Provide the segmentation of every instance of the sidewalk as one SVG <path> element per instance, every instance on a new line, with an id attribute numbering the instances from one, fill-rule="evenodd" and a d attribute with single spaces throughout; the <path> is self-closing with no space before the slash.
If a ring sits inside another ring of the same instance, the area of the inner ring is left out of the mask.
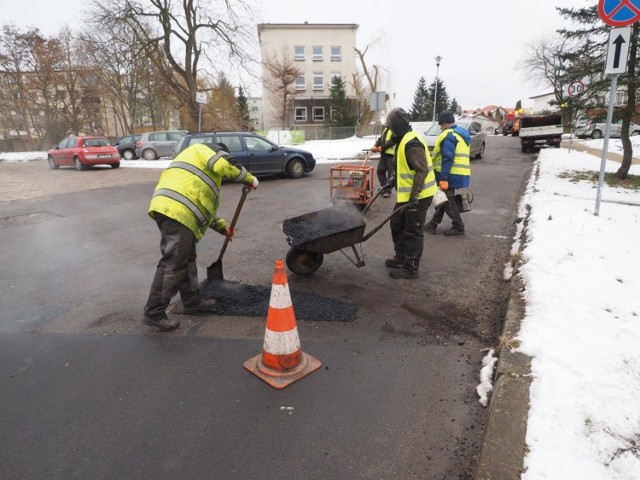
<path id="1" fill-rule="evenodd" d="M 531 357 L 516 351 L 519 345 L 513 339 L 518 337 L 524 317 L 526 304 L 523 295 L 524 289 L 520 275 L 513 275 L 511 279 L 512 291 L 499 348 L 496 349 L 497 363 L 487 419 L 475 475 L 475 480 L 520 480 L 524 467 L 524 460 L 527 453 L 526 436 L 528 426 L 532 378 L 531 369 Z M 588 153 L 598 158 L 602 157 L 602 150 L 585 145 L 585 141 L 564 139 L 561 146 L 572 151 Z M 620 163 L 623 155 L 609 151 L 607 159 Z M 527 230 L 529 212 L 522 221 L 523 229 Z M 634 157 L 632 165 L 640 165 L 640 158 Z M 535 188 L 545 188 L 536 179 Z M 519 255 L 523 247 L 521 243 L 519 253 L 512 252 L 514 257 Z M 572 260 L 579 261 L 578 254 Z M 556 211 L 555 218 L 560 212 Z"/>

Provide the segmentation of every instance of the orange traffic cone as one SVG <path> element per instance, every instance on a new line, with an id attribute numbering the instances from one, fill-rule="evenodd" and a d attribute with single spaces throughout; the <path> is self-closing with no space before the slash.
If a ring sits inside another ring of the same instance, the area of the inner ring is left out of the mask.
<path id="1" fill-rule="evenodd" d="M 320 368 L 321 364 L 318 360 L 302 351 L 294 312 L 292 304 L 283 259 L 276 260 L 269 306 L 267 317 L 264 343 L 262 353 L 246 361 L 244 367 L 276 389 L 281 389 L 311 373 Z"/>

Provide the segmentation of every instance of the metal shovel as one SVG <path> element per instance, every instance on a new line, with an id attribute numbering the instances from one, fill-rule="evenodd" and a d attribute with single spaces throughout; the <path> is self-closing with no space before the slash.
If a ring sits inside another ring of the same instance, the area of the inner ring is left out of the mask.
<path id="1" fill-rule="evenodd" d="M 224 278 L 222 264 L 222 258 L 229 242 L 229 238 L 225 236 L 225 240 L 221 249 L 218 259 L 207 268 L 207 281 L 220 280 Z M 234 229 L 245 200 L 250 190 L 249 186 L 245 185 L 242 189 L 242 194 L 230 225 L 231 229 Z"/>

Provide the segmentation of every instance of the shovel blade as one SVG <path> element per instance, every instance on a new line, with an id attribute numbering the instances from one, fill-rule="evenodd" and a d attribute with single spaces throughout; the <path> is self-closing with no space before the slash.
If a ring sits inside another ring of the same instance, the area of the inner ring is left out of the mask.
<path id="1" fill-rule="evenodd" d="M 222 261 L 218 260 L 211 264 L 207 269 L 207 281 L 217 280 L 221 280 L 225 277 L 223 277 Z"/>

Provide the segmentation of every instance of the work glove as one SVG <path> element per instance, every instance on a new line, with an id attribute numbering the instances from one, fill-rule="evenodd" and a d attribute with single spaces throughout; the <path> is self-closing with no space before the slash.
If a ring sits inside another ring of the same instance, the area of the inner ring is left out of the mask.
<path id="1" fill-rule="evenodd" d="M 439 183 L 440 188 L 445 191 L 448 190 L 449 185 L 447 180 L 441 180 Z"/>
<path id="2" fill-rule="evenodd" d="M 418 201 L 417 197 L 415 197 L 411 196 L 407 204 L 407 210 L 412 211 L 413 211 L 417 210 L 418 206 Z"/>
<path id="3" fill-rule="evenodd" d="M 373 152 L 381 152 L 382 150 L 380 146 L 374 146 L 372 147 L 371 147 L 370 151 Z"/>
<path id="4" fill-rule="evenodd" d="M 257 177 L 254 177 L 254 179 L 253 183 L 249 185 L 250 189 L 253 190 L 257 189 L 258 185 L 259 185 L 259 181 L 258 181 Z"/>
<path id="5" fill-rule="evenodd" d="M 230 243 L 233 239 L 233 237 L 236 232 L 237 231 L 230 226 L 226 226 L 224 229 L 224 231 L 222 233 L 228 240 Z"/>

